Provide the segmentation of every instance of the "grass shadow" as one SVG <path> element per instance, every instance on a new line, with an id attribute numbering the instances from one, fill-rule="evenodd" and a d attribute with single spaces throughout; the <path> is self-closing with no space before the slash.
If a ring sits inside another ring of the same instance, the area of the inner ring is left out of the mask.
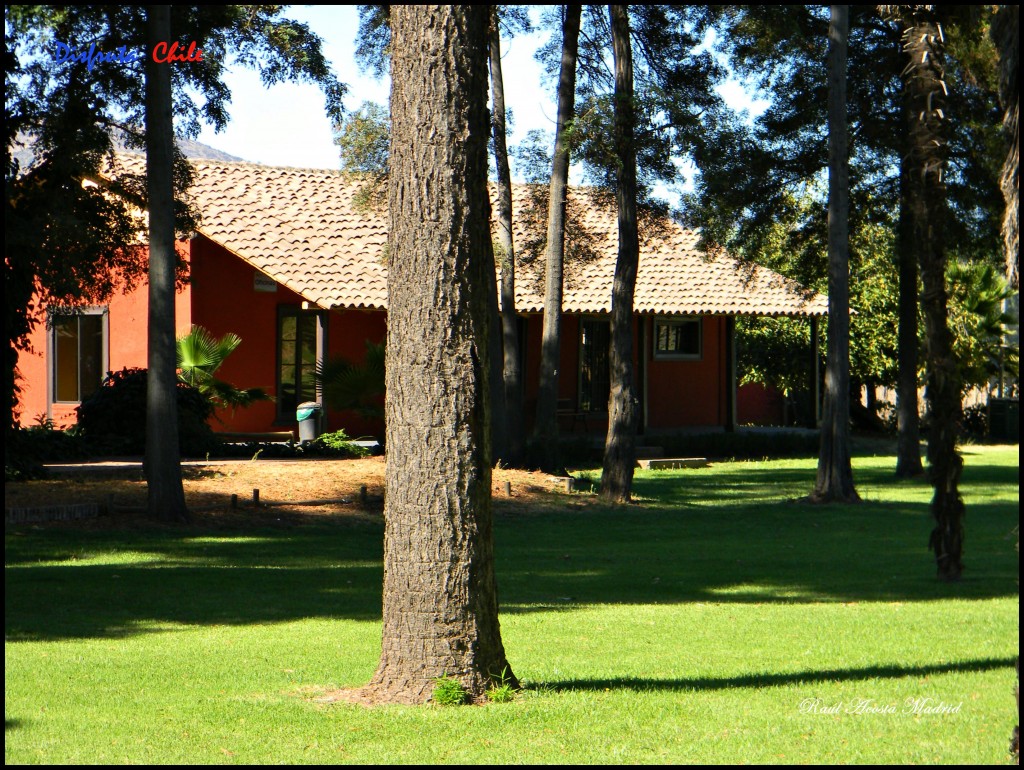
<path id="1" fill-rule="evenodd" d="M 542 612 L 595 604 L 664 604 L 694 602 L 777 603 L 983 599 L 1018 595 L 1018 560 L 1011 532 L 1017 524 L 1017 467 L 969 463 L 964 482 L 981 502 L 968 503 L 967 571 L 961 583 L 939 583 L 927 542 L 931 527 L 925 482 L 897 482 L 880 466 L 858 471 L 858 483 L 870 493 L 867 502 L 853 506 L 811 506 L 786 501 L 793 489 L 807 492 L 814 470 L 804 467 L 745 464 L 638 478 L 636 488 L 644 504 L 612 508 L 591 505 L 553 513 L 499 516 L 495 523 L 498 583 L 504 612 Z M 317 617 L 378 621 L 381 609 L 383 523 L 378 518 L 330 525 L 220 530 L 155 527 L 132 530 L 22 528 L 8 532 L 5 541 L 5 630 L 8 640 L 114 637 L 158 631 L 169 624 L 254 624 Z"/>
<path id="2" fill-rule="evenodd" d="M 834 682 L 860 681 L 883 678 L 921 677 L 954 673 L 981 672 L 1014 668 L 1015 658 L 990 658 L 949 663 L 908 666 L 889 665 L 850 669 L 834 669 L 785 673 L 748 674 L 732 677 L 688 678 L 668 679 L 629 677 L 598 679 L 570 679 L 538 683 L 537 689 L 549 689 L 557 692 L 618 690 L 643 691 L 710 691 L 740 688 L 761 688 Z"/>

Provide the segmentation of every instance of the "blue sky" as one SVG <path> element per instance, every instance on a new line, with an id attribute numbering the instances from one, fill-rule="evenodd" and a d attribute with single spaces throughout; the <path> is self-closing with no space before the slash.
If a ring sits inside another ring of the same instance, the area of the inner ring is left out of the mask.
<path id="1" fill-rule="evenodd" d="M 226 79 L 232 94 L 230 126 L 219 135 L 207 127 L 199 137 L 200 141 L 246 160 L 272 165 L 318 168 L 338 168 L 338 151 L 333 143 L 330 123 L 325 115 L 323 97 L 317 86 L 286 83 L 265 89 L 255 71 L 234 67 Z M 293 6 L 286 12 L 289 17 L 305 22 L 325 41 L 325 52 L 339 78 L 349 87 L 345 108 L 353 110 L 366 100 L 387 104 L 390 89 L 387 79 L 380 81 L 361 73 L 354 60 L 355 40 L 358 24 L 357 6 Z M 503 68 L 507 102 L 515 117 L 514 141 L 523 137 L 529 129 L 538 128 L 553 131 L 555 112 L 553 101 L 540 85 L 540 67 L 532 56 L 542 35 L 538 33 L 504 42 Z"/>
<path id="2" fill-rule="evenodd" d="M 229 127 L 219 135 L 207 127 L 199 137 L 200 141 L 246 160 L 270 165 L 315 168 L 339 168 L 338 150 L 333 143 L 331 125 L 324 112 L 323 96 L 316 86 L 288 83 L 265 89 L 255 71 L 232 67 L 226 79 L 232 94 Z M 347 110 L 354 110 L 364 101 L 371 100 L 387 105 L 390 86 L 386 78 L 380 81 L 362 73 L 355 62 L 354 54 L 358 20 L 357 6 L 291 6 L 287 16 L 304 22 L 325 41 L 325 52 L 337 75 L 350 89 L 345 101 Z M 520 141 L 530 129 L 554 130 L 555 114 L 554 85 L 543 87 L 540 67 L 533 54 L 549 33 L 538 32 L 503 40 L 503 67 L 506 102 L 515 117 L 510 145 Z M 735 109 L 758 109 L 738 83 L 733 82 L 722 87 L 723 98 Z"/>

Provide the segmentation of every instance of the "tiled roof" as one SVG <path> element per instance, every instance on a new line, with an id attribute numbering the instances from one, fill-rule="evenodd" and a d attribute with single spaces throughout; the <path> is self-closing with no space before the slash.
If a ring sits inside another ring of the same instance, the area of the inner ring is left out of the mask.
<path id="1" fill-rule="evenodd" d="M 202 215 L 199 232 L 319 307 L 386 308 L 386 212 L 355 203 L 362 184 L 337 171 L 288 168 L 196 160 L 195 183 L 191 192 Z M 634 304 L 636 312 L 664 314 L 817 315 L 827 312 L 827 298 L 805 292 L 796 284 L 767 269 L 743 264 L 725 255 L 712 258 L 696 248 L 698 235 L 664 218 L 648 222 L 641 237 L 641 252 Z M 563 312 L 571 313 L 609 312 L 617 248 L 617 227 L 614 200 L 585 188 L 570 191 Z M 546 189 L 515 186 L 513 205 L 517 267 L 516 308 L 521 312 L 541 312 L 543 305 L 543 235 L 546 231 Z M 139 161 L 122 157 L 129 165 Z"/>

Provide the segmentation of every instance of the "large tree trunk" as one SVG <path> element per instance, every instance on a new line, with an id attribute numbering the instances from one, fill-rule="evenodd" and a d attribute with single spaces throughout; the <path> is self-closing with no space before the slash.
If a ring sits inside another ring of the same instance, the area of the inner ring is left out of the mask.
<path id="1" fill-rule="evenodd" d="M 382 656 L 368 691 L 378 701 L 418 703 L 430 698 L 436 678 L 446 675 L 458 679 L 473 697 L 480 698 L 495 677 L 505 674 L 513 683 L 500 636 L 492 541 L 488 382 L 488 298 L 484 271 L 493 269 L 487 189 L 487 9 L 483 6 L 393 6 L 391 13 L 393 42 L 391 112 L 392 142 L 390 161 L 386 420 L 387 442 Z"/>
<path id="2" fill-rule="evenodd" d="M 1007 145 L 1007 153 L 1001 173 L 1000 182 L 1005 204 L 1004 218 L 1002 228 L 1007 279 L 1014 289 L 1019 288 L 1019 101 L 1018 80 L 1019 58 L 1019 5 L 1003 5 L 997 13 L 991 29 L 992 37 L 999 52 L 1000 77 L 999 82 L 1000 101 L 1004 111 L 1003 127 Z"/>
<path id="3" fill-rule="evenodd" d="M 609 5 L 615 73 L 615 115 L 614 138 L 618 168 L 616 191 L 618 218 L 618 251 L 613 285 L 611 317 L 609 421 L 604 454 L 600 497 L 611 502 L 626 502 L 630 501 L 636 450 L 635 445 L 638 417 L 638 400 L 635 393 L 633 351 L 633 303 L 639 256 L 637 208 L 636 148 L 634 139 L 635 113 L 633 98 L 633 66 L 627 6 Z"/>
<path id="4" fill-rule="evenodd" d="M 574 113 L 576 64 L 582 5 L 567 5 L 564 10 L 562 55 L 558 92 L 555 144 L 550 188 L 546 259 L 545 300 L 535 435 L 542 467 L 549 471 L 558 471 L 558 435 L 557 412 L 563 281 L 566 200 L 569 169 L 569 149 L 566 141 L 565 130 Z"/>
<path id="5" fill-rule="evenodd" d="M 148 369 L 145 466 L 148 488 L 148 509 L 150 515 L 165 521 L 189 521 L 184 495 L 181 474 L 178 430 L 175 325 L 175 268 L 173 178 L 173 124 L 172 117 L 171 64 L 158 64 L 147 58 L 146 65 L 146 139 L 149 204 L 149 292 Z M 147 13 L 147 43 L 150 51 L 159 42 L 171 39 L 170 6 L 150 6 Z"/>
<path id="6" fill-rule="evenodd" d="M 859 500 L 853 481 L 850 448 L 849 302 L 849 254 L 848 217 L 849 209 L 846 92 L 847 37 L 849 25 L 848 6 L 831 6 L 828 61 L 829 187 L 828 229 L 829 235 L 829 295 L 828 344 L 821 438 L 816 484 L 810 499 L 823 502 L 854 502 Z"/>
<path id="7" fill-rule="evenodd" d="M 506 463 L 515 466 L 522 464 L 525 444 L 525 434 L 520 347 L 515 301 L 515 253 L 512 229 L 512 187 L 506 139 L 506 115 L 501 60 L 499 23 L 496 11 L 492 9 L 489 48 L 492 103 L 492 127 L 497 175 L 497 216 L 499 253 L 495 255 L 501 266 L 500 306 L 503 359 L 503 376 L 505 407 L 504 414 L 497 415 L 495 419 L 504 421 L 506 428 Z"/>
<path id="8" fill-rule="evenodd" d="M 910 209 L 910 174 L 906 132 L 909 124 L 909 101 L 904 97 L 903 106 L 905 119 L 903 149 L 900 165 L 900 205 L 897 240 L 899 271 L 898 306 L 898 334 L 897 445 L 896 476 L 900 478 L 916 477 L 923 473 L 920 448 L 920 422 L 918 388 L 919 343 L 918 338 L 918 275 L 916 255 L 912 244 L 913 234 L 912 213 Z"/>
<path id="9" fill-rule="evenodd" d="M 957 427 L 961 413 L 959 370 L 952 349 L 952 335 L 948 326 L 945 278 L 946 258 L 943 228 L 946 215 L 944 173 L 948 149 L 945 133 L 946 85 L 943 81 L 944 49 L 942 34 L 930 12 L 921 7 L 905 16 L 904 45 L 909 61 L 905 76 L 905 86 L 910 104 L 910 201 L 914 232 L 912 240 L 920 267 L 923 290 L 921 298 L 925 327 L 926 396 L 929 412 L 928 449 L 929 477 L 935 491 L 931 505 L 936 524 L 930 539 L 930 546 L 936 555 L 939 578 L 956 581 L 961 576 L 964 506 L 957 490 L 963 464 L 956 448 Z"/>

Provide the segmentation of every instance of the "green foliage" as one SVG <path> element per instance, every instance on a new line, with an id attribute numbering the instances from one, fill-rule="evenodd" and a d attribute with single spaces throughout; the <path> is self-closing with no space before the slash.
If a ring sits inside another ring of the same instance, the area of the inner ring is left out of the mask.
<path id="1" fill-rule="evenodd" d="M 42 464 L 49 462 L 64 462 L 88 458 L 88 451 L 80 431 L 73 429 L 65 431 L 56 429 L 53 420 L 40 415 L 35 425 L 26 428 L 16 427 L 10 436 L 7 450 L 5 454 L 5 481 L 16 481 L 43 477 L 45 473 Z"/>
<path id="2" fill-rule="evenodd" d="M 147 369 L 125 368 L 117 372 L 110 372 L 100 387 L 77 407 L 78 427 L 91 449 L 98 454 L 141 454 L 145 451 Z M 207 422 L 213 411 L 213 405 L 197 389 L 179 382 L 177 387 L 179 440 L 182 456 L 202 456 L 219 445 Z"/>
<path id="3" fill-rule="evenodd" d="M 342 171 L 378 176 L 387 175 L 390 137 L 390 117 L 388 109 L 384 106 L 374 102 L 364 101 L 361 106 L 336 128 L 335 141 L 340 149 Z"/>
<path id="4" fill-rule="evenodd" d="M 147 208 L 146 177 L 124 173 L 98 187 L 81 185 L 82 180 L 103 180 L 116 138 L 128 148 L 144 148 L 145 81 L 142 66 L 95 65 L 77 61 L 56 64 L 54 41 L 111 54 L 121 48 L 137 52 L 146 46 L 145 6 L 90 5 L 60 6 L 21 5 L 5 7 L 5 325 L 9 346 L 5 362 L 5 385 L 14 418 L 17 357 L 39 319 L 38 309 L 103 302 L 118 288 L 128 289 L 146 272 L 145 250 L 138 248 L 147 224 L 136 212 Z M 231 60 L 259 69 L 265 85 L 293 79 L 317 83 L 324 90 L 327 113 L 339 121 L 345 88 L 331 73 L 318 37 L 304 25 L 282 17 L 283 6 L 208 5 L 171 7 L 175 39 L 201 44 L 203 60 L 171 67 L 177 135 L 196 136 L 203 122 L 224 128 L 231 95 L 222 78 Z M 196 229 L 196 216 L 183 199 L 190 182 L 190 168 L 179 152 L 175 157 L 176 229 L 183 236 Z M 33 142 L 31 164 L 23 165 L 14 153 L 27 139 Z"/>
<path id="5" fill-rule="evenodd" d="M 435 685 L 432 692 L 431 701 L 442 706 L 448 706 L 463 705 L 467 703 L 468 697 L 466 689 L 458 680 L 446 675 L 433 680 Z"/>
<path id="6" fill-rule="evenodd" d="M 969 263 L 959 260 L 951 260 L 947 266 L 946 276 L 949 293 L 949 326 L 954 336 L 953 351 L 959 363 L 964 393 L 974 387 L 986 389 L 1003 374 L 1005 378 L 1015 380 L 1019 378 L 1019 347 L 1009 344 L 1007 327 L 1018 324 L 1017 317 L 1004 311 L 1004 303 L 1015 295 L 1000 271 L 990 263 Z"/>
<path id="7" fill-rule="evenodd" d="M 332 432 L 323 434 L 313 441 L 302 447 L 304 453 L 319 455 L 324 455 L 350 457 L 363 457 L 370 454 L 370 450 L 366 448 L 353 443 L 352 439 L 342 429 Z"/>
<path id="8" fill-rule="evenodd" d="M 352 410 L 365 417 L 372 418 L 384 418 L 383 399 L 385 392 L 385 343 L 376 344 L 366 341 L 366 355 L 362 364 L 356 364 L 340 357 L 332 357 L 317 368 L 316 377 L 321 386 L 324 399 L 328 408 L 338 411 Z"/>
<path id="9" fill-rule="evenodd" d="M 177 339 L 176 343 L 178 376 L 181 382 L 196 389 L 216 407 L 246 407 L 257 401 L 272 399 L 262 388 L 240 389 L 215 377 L 216 372 L 227 358 L 241 343 L 241 338 L 230 332 L 219 340 L 203 327 L 194 325 L 189 333 Z"/>
<path id="10" fill-rule="evenodd" d="M 508 703 L 514 700 L 517 692 L 510 680 L 508 667 L 506 667 L 499 676 L 494 677 L 492 686 L 487 690 L 486 695 L 489 702 L 496 703 Z"/>

